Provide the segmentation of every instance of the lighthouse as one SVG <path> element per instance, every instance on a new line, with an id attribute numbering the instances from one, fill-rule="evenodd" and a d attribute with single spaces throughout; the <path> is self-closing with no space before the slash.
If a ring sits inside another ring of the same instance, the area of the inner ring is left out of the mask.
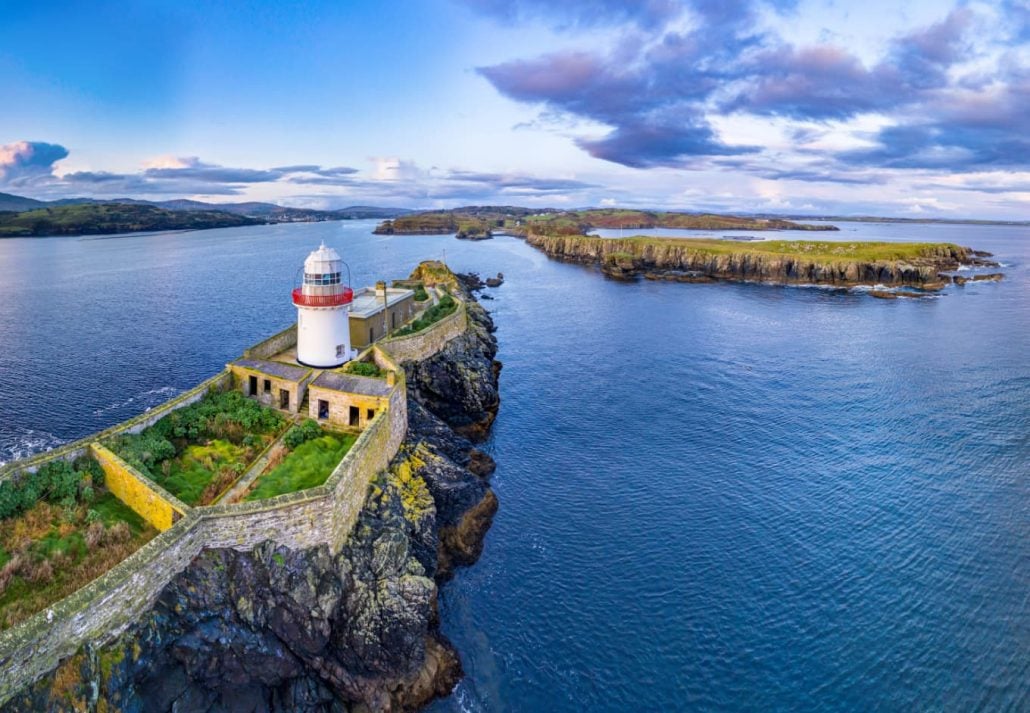
<path id="1" fill-rule="evenodd" d="M 293 289 L 292 300 L 298 311 L 297 336 L 297 361 L 304 365 L 319 368 L 328 368 L 340 366 L 352 357 L 349 322 L 349 313 L 354 291 L 342 279 L 343 262 L 339 254 L 323 242 L 318 249 L 310 253 L 303 265 L 300 286 Z"/>

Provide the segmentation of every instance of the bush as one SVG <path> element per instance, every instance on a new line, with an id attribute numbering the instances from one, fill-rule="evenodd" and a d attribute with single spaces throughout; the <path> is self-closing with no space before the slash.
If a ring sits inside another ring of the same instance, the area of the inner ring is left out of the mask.
<path id="1" fill-rule="evenodd" d="M 292 450 L 308 441 L 323 435 L 323 431 L 317 422 L 311 419 L 307 419 L 299 425 L 293 426 L 286 434 L 284 438 L 284 444 Z"/>
<path id="2" fill-rule="evenodd" d="M 407 326 L 395 332 L 395 336 L 402 336 L 420 331 L 437 322 L 456 311 L 458 304 L 456 300 L 449 294 L 445 294 L 438 303 L 428 308 L 423 315 Z"/>
<path id="3" fill-rule="evenodd" d="M 346 372 L 357 375 L 373 377 L 378 377 L 382 375 L 382 371 L 376 364 L 369 362 L 350 362 L 345 369 Z"/>
<path id="4" fill-rule="evenodd" d="M 0 483 L 0 520 L 20 514 L 42 500 L 55 504 L 59 503 L 67 507 L 73 507 L 80 496 L 80 484 L 97 482 L 92 474 L 94 469 L 99 471 L 99 466 L 90 459 L 78 459 L 74 465 L 59 459 L 44 463 L 37 471 L 30 473 L 26 472 Z M 84 495 L 88 486 L 84 485 L 81 490 Z"/>
<path id="5" fill-rule="evenodd" d="M 423 302 L 429 299 L 429 296 L 424 286 L 420 284 L 415 289 L 414 300 L 418 302 Z"/>

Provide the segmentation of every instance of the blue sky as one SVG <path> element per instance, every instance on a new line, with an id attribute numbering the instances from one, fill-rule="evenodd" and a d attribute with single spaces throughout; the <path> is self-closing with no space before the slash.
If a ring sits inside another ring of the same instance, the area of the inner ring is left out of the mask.
<path id="1" fill-rule="evenodd" d="M 352 2 L 58 2 L 5 0 L 0 6 L 0 191 L 45 198 L 74 196 L 267 200 L 312 208 L 365 204 L 429 207 L 492 203 L 546 206 L 620 205 L 695 210 L 1028 218 L 1030 186 L 1030 0 L 982 2 L 851 0 L 411 0 L 394 3 Z"/>

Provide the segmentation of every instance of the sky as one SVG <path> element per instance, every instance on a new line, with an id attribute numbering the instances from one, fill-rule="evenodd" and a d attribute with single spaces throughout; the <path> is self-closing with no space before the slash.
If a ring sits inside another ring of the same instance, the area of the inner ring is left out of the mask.
<path id="1" fill-rule="evenodd" d="M 564 207 L 619 206 L 694 211 L 1014 219 L 1030 219 L 1030 0 L 635 0 L 409 0 L 386 2 L 319 0 L 229 2 L 0 0 L 0 191 L 42 199 L 73 197 L 191 198 L 219 202 L 259 200 L 315 209 L 367 205 L 427 208 L 482 204 Z"/>

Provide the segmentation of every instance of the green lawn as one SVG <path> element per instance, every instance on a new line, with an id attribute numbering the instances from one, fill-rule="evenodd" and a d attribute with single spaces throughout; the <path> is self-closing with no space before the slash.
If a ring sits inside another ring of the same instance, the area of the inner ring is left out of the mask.
<path id="1" fill-rule="evenodd" d="M 254 455 L 248 448 L 220 439 L 214 439 L 204 445 L 188 445 L 179 456 L 169 461 L 168 474 L 159 479 L 160 485 L 189 505 L 206 504 L 243 473 Z"/>
<path id="2" fill-rule="evenodd" d="M 349 434 L 328 433 L 319 437 L 306 441 L 290 452 L 283 462 L 257 480 L 254 487 L 246 496 L 245 500 L 258 500 L 317 486 L 323 484 L 355 442 L 356 436 Z"/>

